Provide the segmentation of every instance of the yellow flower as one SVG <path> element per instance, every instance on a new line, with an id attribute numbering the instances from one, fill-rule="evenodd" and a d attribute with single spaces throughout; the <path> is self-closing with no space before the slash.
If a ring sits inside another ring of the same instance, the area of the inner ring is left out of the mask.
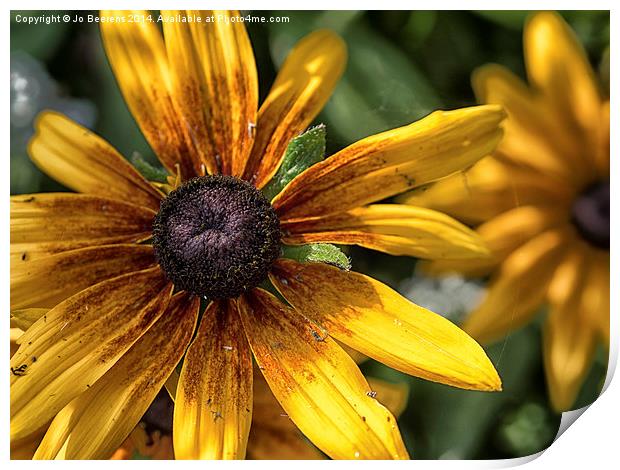
<path id="1" fill-rule="evenodd" d="M 411 303 L 385 285 L 362 274 L 321 263 L 304 263 L 280 257 L 280 243 L 332 242 L 365 246 L 390 253 L 428 257 L 478 257 L 485 249 L 474 232 L 449 217 L 429 209 L 368 204 L 466 168 L 493 149 L 501 137 L 502 109 L 494 105 L 433 114 L 418 122 L 359 141 L 301 173 L 269 202 L 260 192 L 278 170 L 289 142 L 310 124 L 329 97 L 346 63 L 345 43 L 330 31 L 318 31 L 301 40 L 287 58 L 259 111 L 256 71 L 250 40 L 241 22 L 215 23 L 163 23 L 163 37 L 155 23 L 102 23 L 104 45 L 127 104 L 161 162 L 172 175 L 166 185 L 155 185 L 146 180 L 106 141 L 61 115 L 48 111 L 39 116 L 29 149 L 33 162 L 55 179 L 77 192 L 12 196 L 11 202 L 11 307 L 14 318 L 30 324 L 11 363 L 11 439 L 16 444 L 47 430 L 34 458 L 105 458 L 120 446 L 184 356 L 175 397 L 173 441 L 176 458 L 244 458 L 253 409 L 253 358 L 286 414 L 308 439 L 331 458 L 408 458 L 394 416 L 378 402 L 354 361 L 335 340 L 405 373 L 467 389 L 500 390 L 500 379 L 480 345 L 447 320 Z M 270 281 L 289 305 L 262 287 Z M 197 327 L 201 297 L 209 299 Z"/>
<path id="2" fill-rule="evenodd" d="M 543 303 L 551 306 L 544 330 L 544 363 L 551 400 L 557 410 L 569 410 L 589 369 L 597 343 L 609 341 L 609 101 L 602 97 L 585 53 L 572 32 L 558 14 L 543 12 L 532 17 L 526 25 L 524 35 L 525 57 L 530 87 L 501 66 L 489 65 L 476 71 L 473 77 L 474 89 L 481 102 L 501 104 L 509 114 L 504 126 L 505 137 L 492 156 L 481 160 L 463 175 L 450 177 L 421 192 L 414 192 L 402 198 L 405 202 L 439 209 L 475 225 L 494 255 L 480 262 L 436 261 L 426 266 L 432 274 L 454 270 L 476 275 L 492 274 L 491 285 L 482 305 L 473 312 L 462 327 L 482 342 L 494 341 L 530 321 Z"/>

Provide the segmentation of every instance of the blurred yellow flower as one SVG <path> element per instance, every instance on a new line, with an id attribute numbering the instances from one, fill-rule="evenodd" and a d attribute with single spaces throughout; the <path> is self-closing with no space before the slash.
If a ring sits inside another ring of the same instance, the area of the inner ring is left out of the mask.
<path id="1" fill-rule="evenodd" d="M 474 225 L 494 255 L 480 262 L 440 260 L 431 262 L 425 268 L 435 274 L 457 270 L 472 275 L 493 274 L 486 298 L 464 323 L 463 328 L 482 342 L 491 342 L 526 324 L 545 302 L 551 307 L 544 328 L 544 362 L 551 400 L 557 410 L 570 410 L 590 366 L 597 343 L 609 343 L 609 229 L 609 101 L 602 96 L 585 53 L 572 31 L 558 14 L 544 12 L 535 15 L 527 22 L 524 33 L 524 45 L 529 87 L 505 68 L 497 65 L 484 66 L 473 74 L 473 85 L 480 102 L 502 104 L 509 117 L 504 123 L 505 137 L 491 157 L 483 159 L 466 172 L 403 196 L 400 201 L 441 210 Z"/>
<path id="2" fill-rule="evenodd" d="M 180 459 L 245 458 L 253 415 L 255 362 L 288 417 L 307 438 L 330 457 L 344 459 L 408 459 L 394 415 L 380 403 L 353 359 L 335 340 L 405 373 L 463 388 L 492 391 L 501 389 L 500 377 L 479 344 L 447 320 L 406 300 L 387 286 L 367 276 L 321 262 L 306 262 L 280 256 L 284 246 L 323 243 L 355 244 L 393 254 L 415 255 L 432 259 L 448 257 L 471 258 L 488 252 L 473 231 L 446 215 L 429 209 L 372 203 L 466 168 L 494 149 L 501 136 L 502 107 L 490 105 L 432 114 L 419 122 L 363 139 L 299 173 L 270 199 L 261 192 L 279 170 L 290 141 L 308 127 L 328 99 L 346 64 L 346 48 L 342 39 L 330 31 L 316 31 L 300 41 L 288 56 L 263 104 L 258 108 L 258 80 L 252 47 L 242 22 L 195 23 L 165 22 L 162 33 L 155 23 L 103 22 L 101 28 L 104 45 L 125 100 L 158 158 L 170 174 L 166 183 L 154 184 L 143 177 L 105 140 L 56 112 L 43 112 L 28 150 L 34 162 L 52 177 L 78 193 L 31 194 L 11 198 L 11 305 L 14 323 L 26 330 L 11 361 L 11 439 L 17 445 L 44 434 L 34 458 L 108 458 L 125 440 L 183 357 L 175 398 L 173 433 L 174 455 Z M 267 290 L 269 280 L 288 304 Z M 124 16 L 128 12 L 105 12 L 107 17 Z M 236 12 L 216 12 L 215 17 L 234 16 Z M 209 301 L 199 319 L 201 298 Z"/>

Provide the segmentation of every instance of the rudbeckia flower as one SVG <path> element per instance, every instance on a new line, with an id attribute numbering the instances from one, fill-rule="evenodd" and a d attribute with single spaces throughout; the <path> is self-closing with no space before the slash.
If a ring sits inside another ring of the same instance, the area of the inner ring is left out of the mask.
<path id="1" fill-rule="evenodd" d="M 569 27 L 558 14 L 545 12 L 534 15 L 527 23 L 524 32 L 525 59 L 530 87 L 502 66 L 488 64 L 473 74 L 474 89 L 481 102 L 501 104 L 506 110 L 505 137 L 491 157 L 483 159 L 464 174 L 450 177 L 421 192 L 415 192 L 403 197 L 403 202 L 443 210 L 475 226 L 492 251 L 493 256 L 479 262 L 433 261 L 426 267 L 429 273 L 438 273 L 455 270 L 475 275 L 493 274 L 485 299 L 464 323 L 463 328 L 482 342 L 491 342 L 528 323 L 544 304 L 549 304 L 549 314 L 545 321 L 543 341 L 545 371 L 552 404 L 558 410 L 570 410 L 588 371 L 598 343 L 609 344 L 610 233 L 609 200 L 609 101 L 602 96 L 584 51 Z"/>
<path id="2" fill-rule="evenodd" d="M 38 118 L 28 152 L 42 170 L 77 193 L 15 195 L 11 201 L 11 303 L 14 317 L 33 320 L 11 362 L 11 438 L 17 444 L 35 434 L 45 432 L 34 458 L 106 458 L 120 446 L 181 361 L 175 396 L 173 439 L 175 458 L 244 458 L 252 419 L 254 368 L 258 369 L 288 417 L 308 439 L 331 458 L 408 458 L 394 415 L 381 405 L 353 359 L 336 341 L 405 373 L 462 388 L 499 391 L 501 381 L 481 346 L 452 323 L 412 303 L 378 281 L 344 267 L 321 262 L 321 253 L 335 249 L 329 242 L 359 245 L 398 255 L 415 255 L 430 258 L 478 257 L 485 250 L 474 231 L 437 211 L 394 204 L 375 205 L 371 203 L 462 170 L 493 150 L 501 136 L 502 109 L 495 105 L 434 113 L 421 121 L 359 141 L 302 171 L 294 171 L 305 158 L 304 144 L 290 150 L 291 141 L 307 128 L 327 100 L 346 64 L 344 41 L 329 31 L 316 31 L 300 41 L 288 56 L 263 104 L 258 109 L 257 70 L 248 36 L 241 22 L 164 23 L 163 36 L 155 23 L 103 22 L 101 29 L 105 49 L 124 97 L 147 140 L 170 175 L 165 183 L 151 183 L 104 140 L 60 114 L 46 111 Z M 106 17 L 122 16 L 127 12 L 105 12 Z M 287 183 L 282 188 L 273 185 L 275 177 Z M 215 17 L 234 16 L 232 12 L 215 12 Z"/>

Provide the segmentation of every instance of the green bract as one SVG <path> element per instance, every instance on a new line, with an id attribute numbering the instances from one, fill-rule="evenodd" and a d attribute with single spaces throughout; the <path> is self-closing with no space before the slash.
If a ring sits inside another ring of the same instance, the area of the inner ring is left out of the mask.
<path id="1" fill-rule="evenodd" d="M 319 125 L 292 139 L 287 147 L 284 158 L 277 172 L 269 182 L 262 190 L 263 193 L 268 200 L 272 199 L 291 181 L 298 175 L 311 166 L 324 158 L 326 141 L 326 131 L 324 125 Z"/>

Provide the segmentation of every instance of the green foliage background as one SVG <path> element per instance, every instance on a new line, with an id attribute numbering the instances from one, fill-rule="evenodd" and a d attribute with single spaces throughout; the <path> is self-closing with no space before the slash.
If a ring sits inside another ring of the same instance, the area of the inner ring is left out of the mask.
<path id="1" fill-rule="evenodd" d="M 475 103 L 468 78 L 474 68 L 489 62 L 501 63 L 524 77 L 521 35 L 527 11 L 481 11 L 477 12 L 429 11 L 313 11 L 259 12 L 263 15 L 287 15 L 290 23 L 248 25 L 259 70 L 261 100 L 265 96 L 280 64 L 295 42 L 305 34 L 317 28 L 330 28 L 341 34 L 349 46 L 349 62 L 344 76 L 331 99 L 314 124 L 325 123 L 327 132 L 327 155 L 362 137 L 411 122 L 438 108 L 450 109 Z M 502 394 L 464 391 L 412 378 L 371 361 L 363 365 L 364 372 L 390 381 L 407 383 L 411 388 L 409 404 L 399 420 L 402 433 L 413 458 L 508 458 L 530 454 L 545 448 L 554 438 L 561 418 L 549 407 L 541 361 L 540 329 L 537 321 L 487 349 L 505 383 Z M 129 158 L 136 152 L 152 163 L 156 161 L 123 101 L 103 51 L 97 26 L 87 23 L 28 26 L 14 21 L 15 14 L 36 15 L 40 12 L 13 12 L 11 26 L 11 53 L 25 52 L 40 61 L 60 87 L 62 95 L 86 99 L 94 104 L 97 114 L 94 130 L 108 140 Z M 604 11 L 561 12 L 583 41 L 593 65 L 600 70 L 603 85 L 609 87 L 609 13 Z M 391 257 L 360 249 L 349 249 L 354 269 L 369 273 L 395 287 L 413 272 L 415 260 L 407 257 Z M 12 146 L 11 193 L 20 193 L 63 189 L 28 163 L 25 146 Z M 606 353 L 602 350 L 581 393 L 577 406 L 588 404 L 597 396 L 605 376 Z"/>

